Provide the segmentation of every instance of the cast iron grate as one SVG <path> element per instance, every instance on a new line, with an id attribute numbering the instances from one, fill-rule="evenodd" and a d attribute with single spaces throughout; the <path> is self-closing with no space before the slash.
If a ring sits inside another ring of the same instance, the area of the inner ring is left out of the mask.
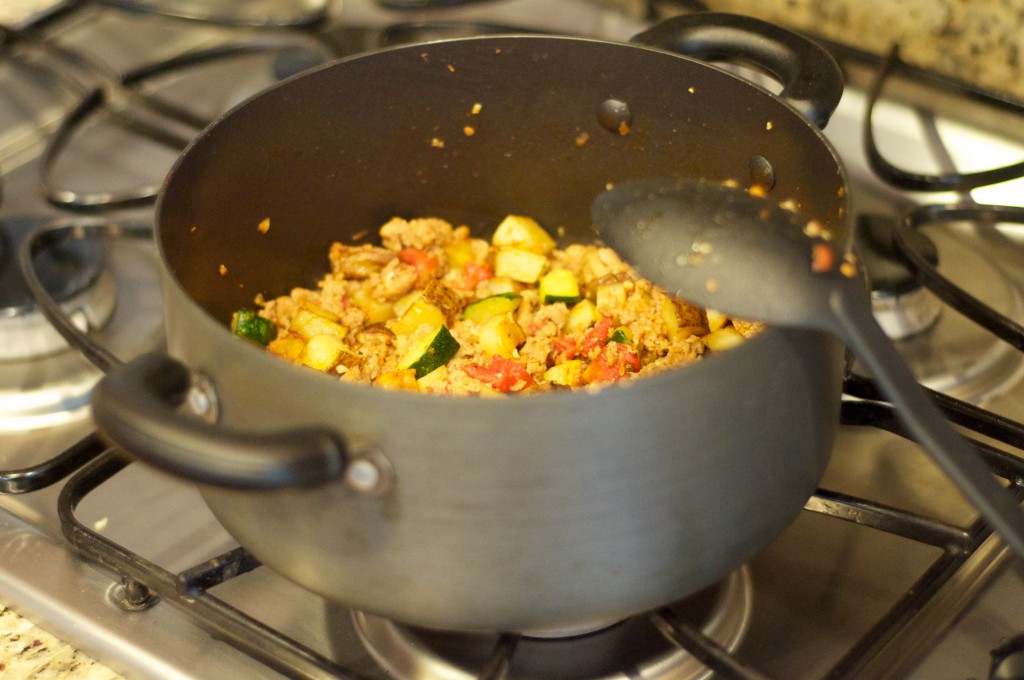
<path id="1" fill-rule="evenodd" d="M 122 72 L 86 50 L 62 44 L 49 29 L 93 4 L 86 2 L 68 2 L 17 27 L 0 26 L 0 59 L 44 73 L 77 100 L 48 138 L 41 162 L 40 179 L 46 199 L 62 209 L 81 211 L 131 207 L 153 203 L 160 189 L 159 183 L 100 190 L 81 190 L 62 185 L 57 178 L 57 168 L 76 136 L 85 135 L 92 124 L 110 125 L 179 154 L 214 118 L 159 93 L 159 82 L 213 65 L 257 54 L 270 55 L 273 77 L 278 80 L 335 57 L 331 49 L 312 31 L 326 18 L 327 2 L 300 7 L 290 14 L 282 2 L 274 15 L 245 11 L 244 3 L 238 3 L 238 13 L 203 12 L 199 6 L 175 12 L 174 7 L 138 0 L 105 0 L 99 4 L 123 12 L 160 15 L 174 20 L 213 24 L 227 28 L 248 29 L 238 41 L 193 50 Z M 254 34 L 251 29 L 264 29 Z"/>
<path id="2" fill-rule="evenodd" d="M 1012 180 L 1024 176 L 1024 160 L 1004 166 L 968 173 L 961 172 L 952 167 L 945 167 L 939 175 L 913 171 L 902 168 L 889 160 L 880 150 L 876 141 L 873 122 L 876 104 L 890 78 L 902 70 L 912 70 L 903 63 L 899 56 L 899 45 L 894 45 L 888 56 L 880 65 L 875 81 L 869 92 L 862 133 L 865 152 L 870 166 L 877 175 L 895 187 L 910 191 L 935 192 L 953 191 L 962 193 L 975 189 Z M 930 128 L 934 127 L 934 116 L 920 110 Z M 929 129 L 929 133 L 934 133 L 940 149 L 943 144 L 934 130 Z M 1005 102 L 999 102 L 1004 106 L 1011 106 Z"/>
<path id="3" fill-rule="evenodd" d="M 132 462 L 127 456 L 107 448 L 68 480 L 59 497 L 58 510 L 64 534 L 79 553 L 101 566 L 119 575 L 123 589 L 122 606 L 130 610 L 146 609 L 158 600 L 170 603 L 186 613 L 205 630 L 275 669 L 293 678 L 358 678 L 358 674 L 338 665 L 299 642 L 285 636 L 211 594 L 210 588 L 255 569 L 261 564 L 242 548 L 237 549 L 176 574 L 167 570 L 89 529 L 74 517 L 75 509 L 85 497 Z"/>

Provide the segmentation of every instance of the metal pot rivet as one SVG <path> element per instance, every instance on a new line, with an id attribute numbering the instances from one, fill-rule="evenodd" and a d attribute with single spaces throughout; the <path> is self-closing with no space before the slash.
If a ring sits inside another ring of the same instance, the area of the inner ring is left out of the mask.
<path id="1" fill-rule="evenodd" d="M 755 154 L 750 157 L 749 162 L 749 171 L 751 179 L 755 185 L 759 185 L 766 190 L 771 190 L 774 186 L 776 182 L 776 176 L 774 168 L 770 161 L 763 156 Z"/>
<path id="2" fill-rule="evenodd" d="M 600 104 L 598 108 L 598 121 L 603 127 L 611 132 L 621 135 L 625 135 L 629 133 L 632 120 L 632 113 L 629 107 L 625 102 L 614 99 L 607 99 Z"/>
<path id="3" fill-rule="evenodd" d="M 394 471 L 389 462 L 379 453 L 370 453 L 351 459 L 345 472 L 345 482 L 352 489 L 360 493 L 381 494 L 387 492 L 394 484 Z"/>
<path id="4" fill-rule="evenodd" d="M 191 386 L 186 396 L 185 404 L 191 412 L 209 423 L 215 423 L 219 415 L 219 407 L 216 393 L 210 380 L 204 376 L 194 373 L 191 378 Z"/>

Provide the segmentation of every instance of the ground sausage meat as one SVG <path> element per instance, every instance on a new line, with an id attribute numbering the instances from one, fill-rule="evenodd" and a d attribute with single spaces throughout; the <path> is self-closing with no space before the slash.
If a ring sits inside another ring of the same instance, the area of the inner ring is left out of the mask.
<path id="1" fill-rule="evenodd" d="M 591 387 L 640 377 L 699 360 L 706 352 L 728 348 L 760 330 L 760 324 L 728 319 L 684 302 L 639 276 L 609 248 L 578 243 L 559 249 L 548 231 L 528 217 L 510 216 L 498 225 L 490 241 L 474 237 L 468 228 L 438 218 L 392 219 L 379 229 L 380 245 L 334 243 L 327 254 L 330 270 L 314 288 L 295 288 L 287 295 L 259 301 L 258 316 L 272 323 L 267 350 L 285 359 L 354 382 L 440 394 L 483 395 Z"/>

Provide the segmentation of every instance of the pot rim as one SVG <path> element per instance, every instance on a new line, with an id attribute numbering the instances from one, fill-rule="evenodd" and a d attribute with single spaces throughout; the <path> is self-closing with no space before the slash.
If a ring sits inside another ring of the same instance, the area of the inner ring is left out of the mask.
<path id="1" fill-rule="evenodd" d="M 291 76 L 238 103 L 209 124 L 178 156 L 168 173 L 156 201 L 154 235 L 162 267 L 164 292 L 168 283 L 188 301 L 189 307 L 201 312 L 204 319 L 216 326 L 216 332 L 225 337 L 235 338 L 228 327 L 196 300 L 173 271 L 161 235 L 161 218 L 169 189 L 196 147 L 206 142 L 228 120 L 255 101 L 275 94 L 292 83 L 341 66 L 382 58 L 392 53 L 421 51 L 432 47 L 493 42 L 503 44 L 510 40 L 517 42 L 599 45 L 610 49 L 641 50 L 652 54 L 686 61 L 698 68 L 709 69 L 761 94 L 803 122 L 834 161 L 843 195 L 837 196 L 845 232 L 839 241 L 847 244 L 852 241 L 853 226 L 845 190 L 849 185 L 848 174 L 835 148 L 821 130 L 810 122 L 798 109 L 766 88 L 717 65 L 655 46 L 604 39 L 567 35 L 511 32 L 499 34 L 450 38 L 384 47 L 370 51 L 342 57 Z M 412 404 L 432 403 L 440 400 L 466 404 L 492 401 L 507 406 L 506 399 L 458 398 L 465 395 L 441 395 L 399 390 L 386 390 L 376 386 L 352 383 L 323 374 L 315 376 L 315 380 L 331 380 L 341 384 L 341 396 L 362 397 L 383 393 L 387 401 Z M 516 396 L 533 400 L 592 398 L 636 387 L 636 379 L 630 379 L 592 389 L 557 390 Z M 708 371 L 717 371 L 719 357 L 713 356 L 638 379 L 643 383 L 677 380 L 680 371 L 695 372 L 698 377 Z M 261 370 L 279 370 L 281 365 L 288 366 L 287 376 L 300 376 L 302 367 L 269 355 L 266 350 L 238 338 L 252 361 L 261 362 Z M 781 334 L 800 333 L 804 331 L 767 326 L 760 334 L 729 350 L 725 354 L 761 352 L 762 345 Z"/>

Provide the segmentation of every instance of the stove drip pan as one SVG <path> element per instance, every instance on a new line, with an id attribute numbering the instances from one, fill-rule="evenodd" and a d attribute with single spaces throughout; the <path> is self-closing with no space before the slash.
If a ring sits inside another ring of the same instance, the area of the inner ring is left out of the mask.
<path id="1" fill-rule="evenodd" d="M 539 636 L 524 634 L 518 637 L 507 663 L 507 678 L 585 679 L 638 678 L 645 680 L 693 680 L 709 678 L 712 672 L 693 656 L 670 641 L 660 632 L 651 614 L 641 614 L 594 631 L 554 638 L 548 630 Z M 508 637 L 495 634 L 444 632 L 403 625 L 371 614 L 353 612 L 353 619 L 357 633 L 370 653 L 388 673 L 401 680 L 419 680 L 429 678 L 460 680 L 480 677 L 481 671 L 491 663 L 496 648 Z M 708 638 L 729 651 L 736 650 L 744 636 L 751 616 L 752 586 L 748 569 L 743 567 L 715 585 L 668 606 L 671 611 L 691 622 Z"/>

